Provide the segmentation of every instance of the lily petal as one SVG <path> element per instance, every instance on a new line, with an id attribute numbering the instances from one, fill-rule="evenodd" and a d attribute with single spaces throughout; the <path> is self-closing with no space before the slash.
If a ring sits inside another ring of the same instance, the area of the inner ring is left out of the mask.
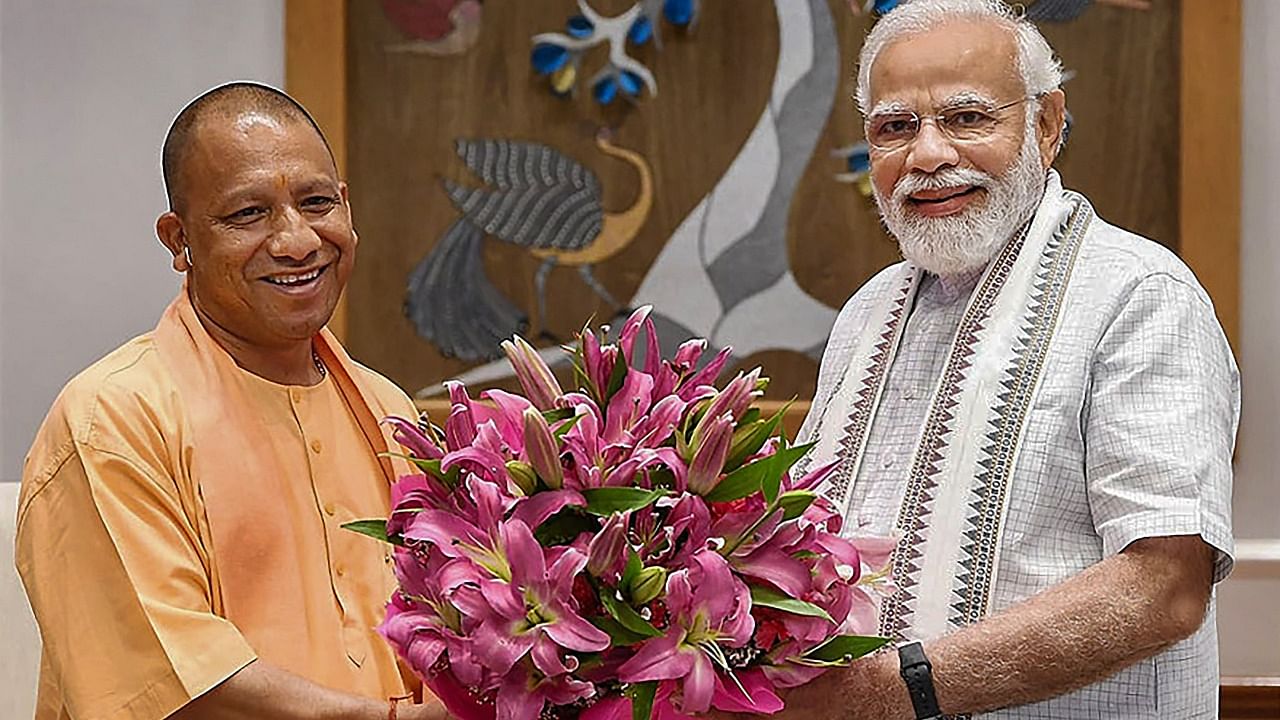
<path id="1" fill-rule="evenodd" d="M 703 651 L 699 651 L 694 656 L 694 660 L 689 672 L 684 681 L 681 709 L 687 713 L 703 713 L 710 709 L 715 687 L 715 671 L 711 661 Z"/>
<path id="2" fill-rule="evenodd" d="M 554 622 L 541 626 L 548 636 L 562 647 L 583 652 L 595 652 L 603 650 L 610 645 L 610 637 L 563 604 L 559 604 L 552 609 L 558 617 Z"/>
<path id="3" fill-rule="evenodd" d="M 522 521 L 531 528 L 536 528 L 553 515 L 565 507 L 572 506 L 582 507 L 586 505 L 586 500 L 578 491 L 567 489 L 540 492 L 520 501 L 512 512 L 511 518 Z"/>
<path id="4" fill-rule="evenodd" d="M 651 639 L 645 642 L 634 655 L 618 669 L 618 678 L 624 682 L 640 682 L 684 677 L 694 667 L 695 655 L 701 652 L 681 650 L 680 643 L 684 631 L 674 631 L 664 636 Z"/>
<path id="5" fill-rule="evenodd" d="M 783 709 L 784 703 L 775 692 L 772 684 L 760 669 L 753 668 L 736 672 L 738 683 L 727 682 L 717 673 L 715 679 L 715 692 L 711 703 L 716 709 L 728 712 L 758 714 L 773 714 Z"/>

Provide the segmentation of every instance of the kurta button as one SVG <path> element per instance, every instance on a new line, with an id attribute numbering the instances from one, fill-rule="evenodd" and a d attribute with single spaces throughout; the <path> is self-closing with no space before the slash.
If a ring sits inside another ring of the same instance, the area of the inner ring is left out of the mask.
<path id="1" fill-rule="evenodd" d="M 322 445 L 321 441 L 317 440 L 313 440 L 310 445 L 311 449 L 316 453 L 320 453 L 322 449 Z"/>
<path id="2" fill-rule="evenodd" d="M 334 505 L 331 503 L 325 503 L 324 508 L 324 512 L 330 516 L 335 515 L 336 510 Z"/>
<path id="3" fill-rule="evenodd" d="M 343 567 L 338 567 L 335 571 L 337 576 L 339 577 L 343 577 L 345 575 L 345 571 Z"/>

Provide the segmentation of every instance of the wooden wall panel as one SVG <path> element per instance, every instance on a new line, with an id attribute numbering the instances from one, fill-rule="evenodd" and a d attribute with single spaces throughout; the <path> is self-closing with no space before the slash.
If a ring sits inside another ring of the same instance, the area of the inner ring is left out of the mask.
<path id="1" fill-rule="evenodd" d="M 625 251 L 596 267 L 596 276 L 618 299 L 628 300 L 669 235 L 720 177 L 745 140 L 767 100 L 777 46 L 776 19 L 772 4 L 755 0 L 740 3 L 708 2 L 694 36 L 684 40 L 668 30 L 663 50 L 647 47 L 636 53 L 654 71 L 660 94 L 629 109 L 620 102 L 601 110 L 585 90 L 572 100 L 553 97 L 529 67 L 530 38 L 534 33 L 560 30 L 575 6 L 562 0 L 493 0 L 484 4 L 484 24 L 478 44 L 463 56 L 443 58 L 388 52 L 385 47 L 403 38 L 371 1 L 350 5 L 350 174 L 355 215 L 362 240 L 360 260 L 349 288 L 351 323 L 347 342 L 354 353 L 412 391 L 464 369 L 467 365 L 444 357 L 417 335 L 401 313 L 406 277 L 458 215 L 441 189 L 440 177 L 479 185 L 453 153 L 457 138 L 514 138 L 547 143 L 594 170 L 603 184 L 605 209 L 617 211 L 628 207 L 636 194 L 637 175 L 629 165 L 601 155 L 593 143 L 598 128 L 613 127 L 615 144 L 641 152 L 652 162 L 656 187 L 654 209 L 640 235 Z M 555 268 L 548 281 L 549 331 L 566 339 L 591 316 L 607 321 L 613 314 L 569 268 Z M 493 283 L 519 306 L 534 308 L 533 278 L 539 262 L 524 250 L 492 240 L 486 242 L 486 264 Z M 631 3 L 615 0 L 592 3 L 604 14 L 618 13 Z M 588 53 L 585 68 L 602 59 L 603 47 Z"/>
<path id="2" fill-rule="evenodd" d="M 288 0 L 288 87 L 311 108 L 334 141 L 338 156 L 352 155 L 353 202 L 363 246 L 350 292 L 353 327 L 342 335 L 357 356 L 386 372 L 411 391 L 463 369 L 463 364 L 440 357 L 409 328 L 400 311 L 405 276 L 457 214 L 438 189 L 441 176 L 474 181 L 451 153 L 454 137 L 492 135 L 547 141 L 596 169 L 604 184 L 607 209 L 627 206 L 635 189 L 635 173 L 623 163 L 601 157 L 590 141 L 598 126 L 615 126 L 619 145 L 637 148 L 652 159 L 660 193 L 648 226 L 630 249 L 597 269 L 599 278 L 620 299 L 634 290 L 665 238 L 737 152 L 767 94 L 777 40 L 772 4 L 766 0 L 706 0 L 704 21 L 693 39 L 669 38 L 665 50 L 638 53 L 658 75 L 661 96 L 630 111 L 598 110 L 584 96 L 570 103 L 551 97 L 527 66 L 530 35 L 555 28 L 573 9 L 569 0 L 487 1 L 480 43 L 461 58 L 436 58 L 388 51 L 385 46 L 405 40 L 372 0 Z M 1067 85 L 1068 105 L 1076 117 L 1075 137 L 1059 164 L 1067 185 L 1087 192 L 1105 218 L 1179 249 L 1209 288 L 1232 339 L 1238 310 L 1238 153 L 1228 141 L 1238 135 L 1239 0 L 1168 0 L 1143 13 L 1096 4 L 1074 23 L 1042 26 L 1076 78 Z M 788 238 L 792 269 L 804 290 L 834 308 L 878 268 L 896 259 L 896 249 L 880 228 L 870 201 L 831 178 L 841 167 L 828 151 L 861 138 L 861 123 L 850 101 L 855 56 L 869 21 L 849 15 L 843 0 L 829 0 L 846 68 L 833 111 L 791 207 Z M 552 330 L 564 337 L 590 314 L 610 314 L 569 270 L 556 269 L 551 286 Z M 513 300 L 532 306 L 533 261 L 510 248 L 489 241 L 485 261 Z M 764 361 L 776 377 L 774 396 L 809 395 L 816 363 L 799 353 L 771 352 L 747 359 L 747 364 Z M 629 0 L 600 1 L 599 10 L 616 13 Z M 1183 110 L 1192 104 L 1203 111 L 1197 116 Z"/>

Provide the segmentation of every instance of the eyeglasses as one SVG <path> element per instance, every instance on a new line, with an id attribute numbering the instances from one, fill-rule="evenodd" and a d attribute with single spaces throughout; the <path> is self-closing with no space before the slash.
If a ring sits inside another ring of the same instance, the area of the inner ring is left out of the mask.
<path id="1" fill-rule="evenodd" d="M 1016 100 L 993 108 L 982 104 L 971 103 L 949 108 L 935 115 L 921 116 L 912 111 L 879 113 L 871 116 L 866 125 L 866 138 L 869 145 L 879 151 L 890 152 L 903 148 L 916 138 L 923 121 L 932 120 L 940 132 L 954 143 L 971 143 L 984 141 L 992 135 L 1001 122 L 997 113 L 1027 101 L 1038 99 L 1038 96 L 1025 96 Z"/>

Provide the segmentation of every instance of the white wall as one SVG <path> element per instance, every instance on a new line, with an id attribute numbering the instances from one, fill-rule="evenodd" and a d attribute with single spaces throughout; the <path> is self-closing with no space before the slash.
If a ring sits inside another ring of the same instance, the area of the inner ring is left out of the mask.
<path id="1" fill-rule="evenodd" d="M 1280 424 L 1280 323 L 1275 319 L 1280 302 L 1275 290 L 1280 271 L 1280 207 L 1274 200 L 1275 189 L 1280 186 L 1280 140 L 1276 134 L 1276 118 L 1280 116 L 1280 48 L 1273 40 L 1280 35 L 1280 3 L 1273 0 L 1245 0 L 1243 7 L 1243 178 L 1241 259 L 1242 313 L 1239 361 L 1242 369 L 1243 403 L 1234 492 L 1234 523 L 1238 545 L 1236 573 L 1218 591 L 1223 674 L 1241 676 L 1280 675 L 1280 605 L 1274 599 L 1280 596 L 1280 448 L 1277 435 Z"/>
<path id="2" fill-rule="evenodd" d="M 160 143 L 173 116 L 189 100 L 212 85 L 235 79 L 254 79 L 280 86 L 283 82 L 283 8 L 280 0 L 0 0 L 0 285 L 0 453 L 0 481 L 17 480 L 31 437 L 60 387 L 78 371 L 125 340 L 152 327 L 179 284 L 153 231 L 154 218 L 165 209 L 160 172 Z"/>

